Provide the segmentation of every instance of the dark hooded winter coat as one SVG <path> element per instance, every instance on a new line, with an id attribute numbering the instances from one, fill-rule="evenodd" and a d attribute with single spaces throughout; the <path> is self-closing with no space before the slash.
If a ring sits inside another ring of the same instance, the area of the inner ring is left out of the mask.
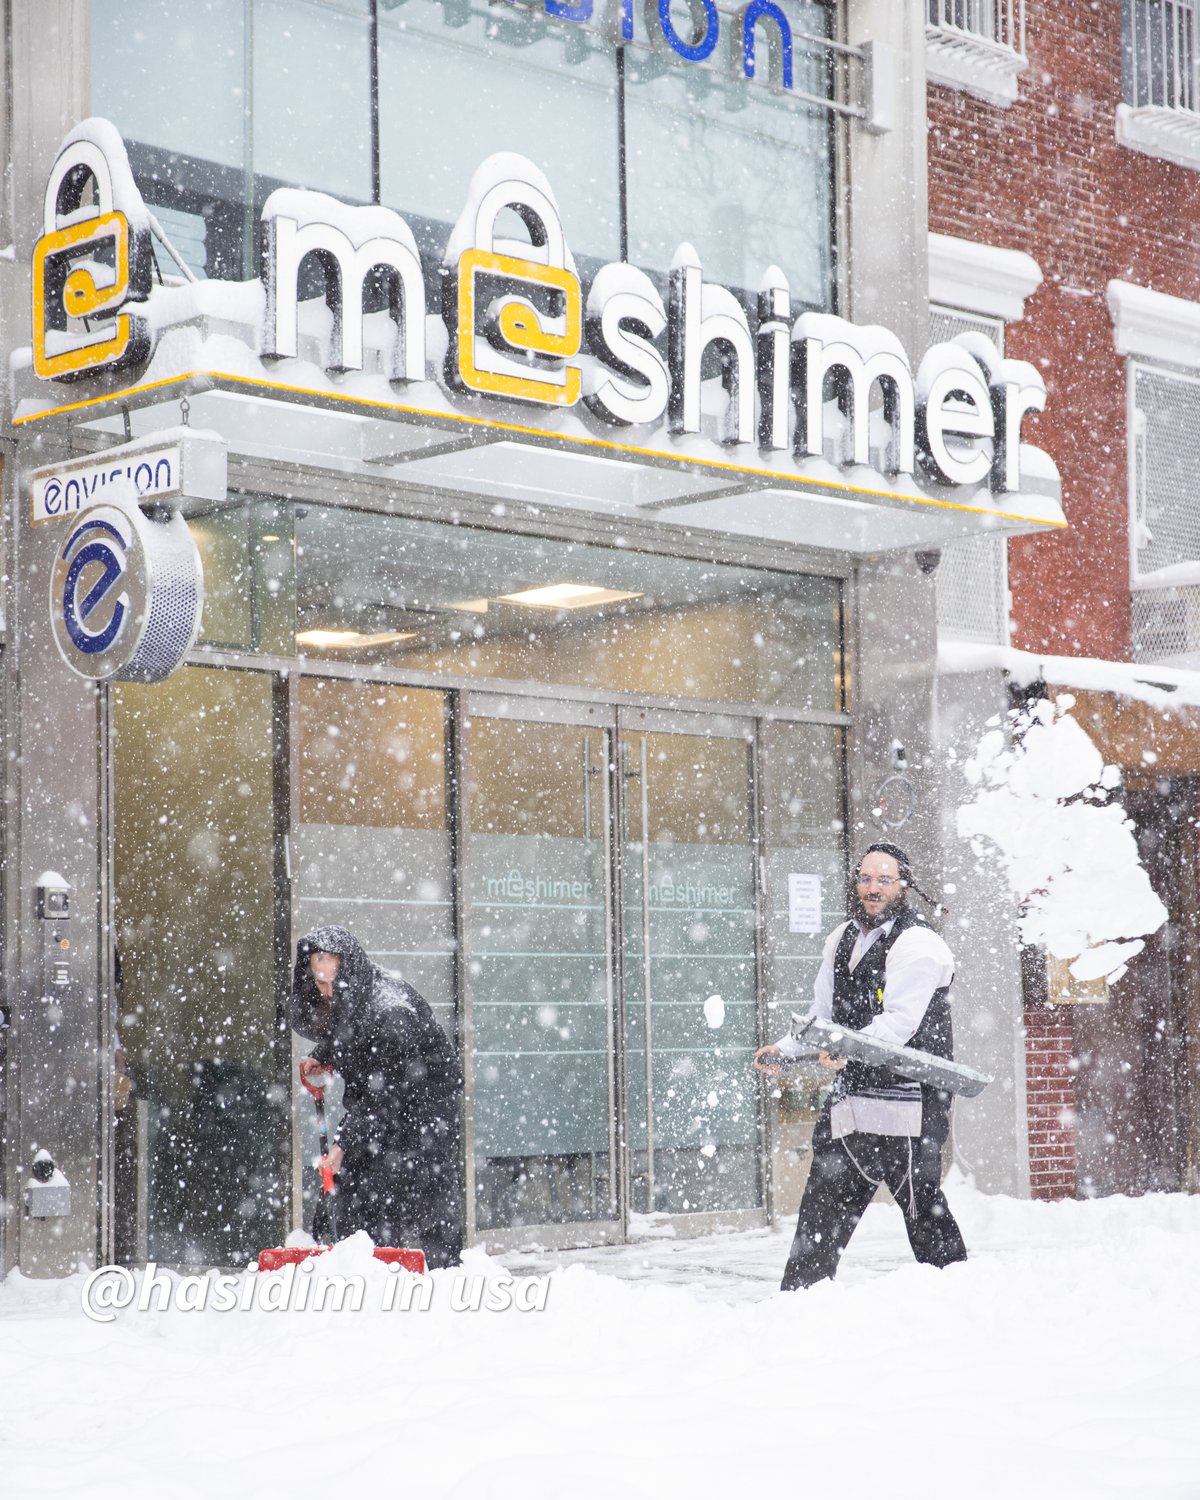
<path id="1" fill-rule="evenodd" d="M 400 976 L 371 962 L 359 941 L 348 930 L 333 925 L 311 931 L 298 943 L 290 1007 L 290 1022 L 300 1035 L 316 1040 L 311 1055 L 343 1076 L 345 1111 L 336 1138 L 344 1153 L 337 1203 L 337 1228 L 342 1236 L 364 1228 L 377 1244 L 421 1248 L 432 1268 L 457 1263 L 462 1251 L 462 1192 L 460 1180 L 460 1125 L 463 1076 L 455 1051 L 424 998 Z M 324 1007 L 308 964 L 314 951 L 341 955 L 331 1007 Z"/>

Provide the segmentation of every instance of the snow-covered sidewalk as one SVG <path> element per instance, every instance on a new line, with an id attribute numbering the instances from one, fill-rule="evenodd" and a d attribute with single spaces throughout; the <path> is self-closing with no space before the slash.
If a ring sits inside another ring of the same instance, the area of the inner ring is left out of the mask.
<path id="1" fill-rule="evenodd" d="M 505 1259 L 513 1274 L 551 1274 L 542 1310 L 455 1311 L 454 1277 L 502 1276 L 504 1267 L 473 1251 L 465 1273 L 437 1273 L 430 1307 L 382 1311 L 388 1273 L 353 1241 L 323 1259 L 323 1269 L 364 1278 L 362 1311 L 124 1311 L 100 1325 L 80 1313 L 82 1275 L 52 1284 L 11 1276 L 0 1289 L 0 1492 L 12 1500 L 49 1495 L 105 1500 L 278 1497 L 295 1494 L 410 1495 L 423 1500 L 723 1500 L 754 1494 L 1079 1500 L 1198 1500 L 1200 1487 L 1200 1197 L 1167 1196 L 1046 1205 L 983 1196 L 958 1183 L 950 1191 L 973 1258 L 942 1273 L 912 1265 L 896 1208 L 870 1208 L 837 1282 L 787 1297 L 775 1292 L 789 1233 L 768 1231 Z"/>

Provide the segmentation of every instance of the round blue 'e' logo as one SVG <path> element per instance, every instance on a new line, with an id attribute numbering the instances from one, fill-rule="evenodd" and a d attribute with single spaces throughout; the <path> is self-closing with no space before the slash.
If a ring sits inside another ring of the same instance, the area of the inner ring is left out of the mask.
<path id="1" fill-rule="evenodd" d="M 93 657 L 108 650 L 118 639 L 129 615 L 130 603 L 128 592 L 118 589 L 126 574 L 130 537 L 110 520 L 93 516 L 86 519 L 72 531 L 60 554 L 60 559 L 67 563 L 60 602 L 63 626 L 72 645 L 85 656 Z"/>
<path id="2" fill-rule="evenodd" d="M 50 613 L 54 640 L 63 659 L 77 674 L 94 680 L 161 681 L 180 665 L 198 630 L 203 597 L 203 578 L 198 551 L 183 517 L 176 513 L 148 516 L 134 504 L 108 503 L 90 508 L 77 518 L 54 560 L 50 588 Z"/>

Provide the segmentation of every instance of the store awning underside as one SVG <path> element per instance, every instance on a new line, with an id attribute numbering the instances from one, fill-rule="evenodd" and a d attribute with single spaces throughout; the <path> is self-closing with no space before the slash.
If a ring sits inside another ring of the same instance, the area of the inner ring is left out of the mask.
<path id="1" fill-rule="evenodd" d="M 296 465 L 340 475 L 386 476 L 399 489 L 455 500 L 488 498 L 497 506 L 558 510 L 617 525 L 636 519 L 698 531 L 854 555 L 938 547 L 958 537 L 1030 534 L 1062 527 L 1056 483 L 1045 494 L 993 497 L 985 490 L 947 499 L 922 494 L 910 483 L 887 489 L 874 470 L 815 465 L 798 478 L 740 467 L 732 450 L 713 449 L 713 458 L 632 450 L 599 440 L 525 428 L 479 415 L 387 407 L 334 393 L 279 387 L 239 374 L 187 371 L 167 379 L 51 404 L 35 385 L 19 391 L 15 425 L 26 435 L 67 425 L 98 449 L 178 426 L 184 401 L 192 426 L 218 431 L 229 446 L 233 483 L 239 458 Z"/>

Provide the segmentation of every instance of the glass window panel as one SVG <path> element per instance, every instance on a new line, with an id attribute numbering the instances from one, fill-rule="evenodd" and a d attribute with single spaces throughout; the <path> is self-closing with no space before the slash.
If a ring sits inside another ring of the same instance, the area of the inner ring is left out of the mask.
<path id="1" fill-rule="evenodd" d="M 470 962 L 473 1027 L 476 1220 L 479 1228 L 614 1218 L 615 1211 L 609 1155 L 612 1090 L 605 886 L 608 877 L 604 787 L 609 753 L 606 732 L 583 727 L 475 717 L 469 729 L 470 781 L 468 851 L 471 874 Z"/>
<path id="2" fill-rule="evenodd" d="M 158 204 L 153 211 L 168 240 L 197 279 L 206 279 L 209 259 L 209 227 L 204 215 Z M 155 253 L 160 273 L 164 277 L 178 275 L 178 268 L 167 253 L 156 242 Z"/>
<path id="3" fill-rule="evenodd" d="M 448 1037 L 456 1035 L 455 946 L 450 838 L 447 819 L 444 702 L 442 693 L 307 676 L 300 683 L 299 785 L 300 819 L 297 834 L 299 932 L 334 923 L 354 931 L 375 963 L 400 972 L 429 1002 Z M 294 1088 L 293 1106 L 300 1149 L 305 1221 L 320 1192 L 319 1178 L 310 1165 L 319 1153 L 315 1117 L 306 1093 Z M 341 1083 L 326 1107 L 331 1130 L 340 1117 Z M 293 1041 L 295 1062 L 310 1051 L 311 1043 L 297 1037 Z"/>
<path id="4" fill-rule="evenodd" d="M 367 0 L 255 0 L 253 67 L 253 167 L 255 175 L 368 203 L 372 198 L 370 68 Z"/>
<path id="5" fill-rule="evenodd" d="M 764 1041 L 775 1041 L 787 1028 L 791 1011 L 808 1009 L 826 935 L 845 916 L 846 878 L 844 779 L 844 731 L 835 728 L 769 722 L 763 725 L 765 838 L 765 907 L 768 961 L 773 978 Z M 814 1115 L 820 1089 L 829 1083 L 824 1071 L 814 1063 L 810 1069 L 788 1074 L 784 1084 L 788 1109 Z M 809 880 L 806 906 L 817 919 L 811 930 L 793 931 L 790 916 L 789 883 L 792 876 L 815 877 L 816 891 Z"/>
<path id="6" fill-rule="evenodd" d="M 182 1265 L 242 1265 L 265 1245 L 281 1243 L 284 1221 L 285 1091 L 278 1086 L 274 1045 L 279 1036 L 274 977 L 271 678 L 269 674 L 186 668 L 161 685 L 116 684 L 113 690 L 116 951 L 120 966 L 117 1028 L 134 1089 L 119 1129 L 136 1134 L 133 1171 L 121 1174 L 116 1215 L 119 1244 L 133 1256 Z"/>
<path id="7" fill-rule="evenodd" d="M 454 951 L 449 837 L 446 808 L 443 696 L 439 692 L 307 677 L 300 686 L 300 924 L 303 930 L 332 923 L 353 929 L 376 962 L 398 970 L 428 999 L 449 1034 L 455 1033 Z"/>
<path id="8" fill-rule="evenodd" d="M 632 1207 L 637 1212 L 697 1213 L 751 1208 L 761 1203 L 758 1092 L 751 1066 L 757 1029 L 757 970 L 751 746 L 740 738 L 656 733 L 627 736 L 622 768 L 627 800 L 623 889 L 625 904 L 625 995 L 630 1146 L 633 1160 Z M 652 1136 L 648 1142 L 646 1098 L 650 1087 Z M 647 1028 L 650 1033 L 650 1070 L 646 1060 Z"/>
<path id="9" fill-rule="evenodd" d="M 253 616 L 253 575 L 250 543 L 251 505 L 242 504 L 191 519 L 189 528 L 200 552 L 204 574 L 205 593 L 200 638 L 204 644 L 251 646 L 254 641 Z"/>
<path id="10" fill-rule="evenodd" d="M 627 158 L 630 261 L 665 275 L 681 242 L 690 242 L 699 254 L 707 280 L 754 293 L 767 266 L 777 264 L 787 275 L 795 304 L 829 308 L 832 294 L 831 132 L 829 116 L 766 82 L 766 48 L 760 31 L 756 80 L 728 77 L 728 66 L 673 66 L 655 52 L 630 51 L 627 69 Z M 794 88 L 820 96 L 828 93 L 825 59 L 794 43 Z M 784 2 L 795 30 L 824 35 L 830 25 L 825 6 Z M 729 15 L 723 12 L 719 55 L 740 41 Z M 681 35 L 691 35 L 683 14 L 677 22 Z"/>
<path id="11" fill-rule="evenodd" d="M 140 142 L 226 166 L 244 167 L 246 155 L 246 101 L 245 78 L 246 34 L 244 0 L 204 0 L 200 4 L 168 5 L 159 0 L 91 0 L 91 111 L 112 121 L 129 142 Z"/>
<path id="12" fill-rule="evenodd" d="M 498 151 L 520 152 L 546 173 L 558 201 L 568 245 L 576 256 L 615 260 L 619 254 L 616 68 L 613 44 L 574 26 L 552 22 L 519 6 L 446 5 L 414 0 L 399 10 L 380 12 L 380 100 L 382 199 L 404 216 L 421 216 L 428 221 L 426 240 L 431 252 L 441 255 L 447 230 L 462 210 L 471 178 L 482 160 Z"/>
<path id="13" fill-rule="evenodd" d="M 842 707 L 840 584 L 835 580 L 790 575 L 308 506 L 297 520 L 297 643 L 302 654 L 473 677 L 561 684 L 632 693 L 837 710 Z"/>

